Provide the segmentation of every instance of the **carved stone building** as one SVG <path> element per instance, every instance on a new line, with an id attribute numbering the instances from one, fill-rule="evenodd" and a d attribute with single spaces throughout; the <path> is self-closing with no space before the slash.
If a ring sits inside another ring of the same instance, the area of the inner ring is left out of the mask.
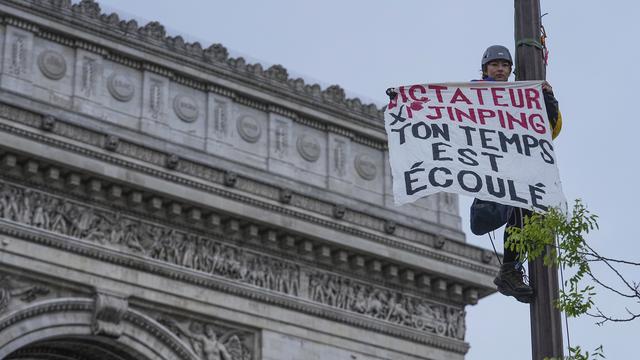
<path id="1" fill-rule="evenodd" d="M 2 0 L 0 10 L 0 359 L 81 359 L 372 360 L 463 359 L 469 346 L 465 341 L 465 307 L 493 292 L 492 279 L 498 270 L 491 253 L 465 243 L 455 195 L 440 194 L 400 208 L 393 206 L 381 109 L 346 97 L 338 85 L 324 89 L 290 77 L 283 66 L 262 67 L 231 56 L 217 43 L 206 48 L 166 34 L 163 26 L 153 21 L 143 26 L 114 14 L 103 14 L 98 4 L 89 0 Z"/>

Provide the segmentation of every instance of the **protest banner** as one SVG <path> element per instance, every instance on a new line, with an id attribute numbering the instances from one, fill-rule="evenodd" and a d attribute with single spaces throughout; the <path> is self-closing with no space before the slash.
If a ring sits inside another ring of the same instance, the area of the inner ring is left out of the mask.
<path id="1" fill-rule="evenodd" d="M 456 193 L 544 213 L 550 207 L 566 208 L 566 200 L 562 190 L 552 138 L 553 131 L 547 115 L 541 87 L 542 81 L 510 82 L 479 81 L 466 83 L 423 84 L 403 86 L 393 89 L 397 96 L 390 100 L 384 115 L 392 174 L 395 205 L 407 204 L 425 196 L 439 192 Z"/>

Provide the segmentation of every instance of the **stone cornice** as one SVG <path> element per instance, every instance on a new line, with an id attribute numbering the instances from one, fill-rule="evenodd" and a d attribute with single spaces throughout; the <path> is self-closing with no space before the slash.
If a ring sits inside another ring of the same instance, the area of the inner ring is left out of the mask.
<path id="1" fill-rule="evenodd" d="M 280 65 L 275 65 L 265 70 L 260 64 L 246 64 L 243 58 L 230 58 L 226 49 L 221 44 L 214 44 L 205 49 L 198 43 L 185 43 L 180 36 L 174 37 L 167 36 L 164 27 L 155 21 L 141 27 L 133 20 L 128 21 L 120 20 L 117 14 L 102 14 L 98 4 L 89 0 L 85 0 L 73 5 L 66 1 L 42 0 L 12 0 L 7 3 L 22 11 L 27 11 L 50 21 L 43 21 L 51 26 L 50 20 L 82 31 L 63 34 L 29 22 L 14 14 L 5 16 L 7 23 L 19 23 L 21 27 L 36 30 L 40 36 L 65 44 L 73 43 L 77 47 L 97 53 L 118 62 L 135 67 L 140 63 L 142 67 L 164 75 L 197 89 L 204 89 L 212 86 L 224 88 L 223 84 L 210 84 L 196 77 L 193 72 L 211 74 L 229 81 L 246 85 L 260 92 L 264 92 L 286 98 L 288 102 L 293 102 L 301 105 L 312 113 L 318 110 L 328 115 L 327 119 L 338 118 L 346 118 L 360 126 L 346 126 L 352 131 L 360 132 L 365 128 L 370 130 L 353 139 L 368 144 L 374 143 L 375 147 L 382 148 L 386 147 L 382 118 L 382 111 L 373 104 L 364 105 L 359 99 L 347 99 L 343 89 L 336 84 L 322 90 L 318 84 L 308 85 L 301 78 L 293 79 L 289 78 L 287 70 Z M 75 39 L 83 33 L 89 33 L 153 55 L 149 56 L 127 55 L 119 49 L 103 47 L 88 40 Z M 187 64 L 193 70 L 192 74 L 177 75 Z M 153 58 L 169 60 L 161 64 L 148 61 Z M 234 97 L 252 97 L 238 92 Z M 269 106 L 268 101 L 261 100 L 261 107 Z M 227 89 L 223 92 L 235 93 L 235 90 Z M 0 13 L 10 9 L 0 7 Z M 306 111 L 298 107 L 293 112 Z M 310 116 L 299 114 L 298 118 Z"/>
<path id="2" fill-rule="evenodd" d="M 26 158 L 22 155 L 19 161 L 25 165 L 19 167 L 17 156 L 1 152 L 0 165 L 4 173 L 3 177 L 33 183 L 32 186 L 43 187 L 50 191 L 58 191 L 68 197 L 98 202 L 103 206 L 116 207 L 116 211 L 167 223 L 197 232 L 207 231 L 210 236 L 219 237 L 222 231 L 230 232 L 228 236 L 250 248 L 256 247 L 262 251 L 275 251 L 278 255 L 302 261 L 307 260 L 317 267 L 330 268 L 350 274 L 358 274 L 368 281 L 382 283 L 400 288 L 404 291 L 423 291 L 422 295 L 445 299 L 449 301 L 475 303 L 477 299 L 492 293 L 493 289 L 480 287 L 476 284 L 468 284 L 468 279 L 452 279 L 449 274 L 429 273 L 429 269 L 414 268 L 374 254 L 366 254 L 348 249 L 342 249 L 334 244 L 328 244 L 280 229 L 272 225 L 267 226 L 250 222 L 258 220 L 229 217 L 217 209 L 210 209 L 173 199 L 163 199 L 162 195 L 145 190 L 128 187 L 93 174 L 83 174 L 74 169 L 66 168 L 39 160 Z M 272 205 L 232 192 L 222 190 L 221 194 L 225 194 L 235 201 L 243 202 L 253 206 L 259 206 L 307 221 L 311 221 L 327 227 L 335 226 L 346 233 L 367 238 L 404 251 L 412 252 L 446 263 L 490 276 L 496 274 L 493 267 L 484 267 L 421 248 L 405 244 L 327 221 L 303 215 L 282 207 Z M 221 191 L 213 187 L 202 186 L 198 188 L 211 192 Z M 188 186 L 189 181 L 175 179 Z M 127 161 L 119 161 L 118 165 L 126 165 Z M 0 123 L 0 131 L 5 129 Z M 143 168 L 136 167 L 137 172 Z"/>
<path id="3" fill-rule="evenodd" d="M 382 233 L 388 232 L 385 219 L 378 219 L 367 214 L 347 209 L 352 215 L 347 216 L 356 227 L 344 224 L 344 220 L 330 222 L 327 217 L 335 216 L 333 212 L 336 204 L 327 203 L 301 194 L 292 194 L 289 207 L 274 205 L 273 201 L 280 201 L 280 189 L 239 176 L 233 186 L 249 194 L 259 195 L 265 200 L 260 200 L 254 196 L 246 196 L 234 191 L 227 190 L 225 185 L 225 170 L 213 168 L 181 159 L 171 172 L 162 171 L 126 160 L 122 157 L 110 156 L 106 153 L 60 141 L 38 134 L 25 131 L 0 124 L 0 130 L 32 139 L 42 143 L 75 152 L 83 155 L 167 180 L 219 195 L 295 218 L 338 230 L 342 232 L 368 239 L 378 243 L 414 253 L 492 276 L 496 273 L 492 265 L 478 265 L 487 261 L 486 251 L 469 245 L 456 242 L 446 242 L 433 236 L 431 246 L 456 253 L 455 257 L 447 255 L 441 250 L 429 250 L 424 247 L 411 245 L 405 241 L 398 241 L 387 235 L 378 235 L 369 231 L 360 230 L 364 227 L 371 229 L 372 223 L 378 222 L 377 230 Z M 166 167 L 170 154 L 154 151 L 126 141 L 120 141 L 112 152 L 159 166 Z M 58 121 L 52 130 L 59 135 L 98 147 L 106 147 L 109 136 Z M 39 115 L 3 105 L 0 109 L 0 115 L 40 129 L 44 119 Z M 420 237 L 421 232 L 401 224 L 394 224 L 395 232 L 406 236 L 412 233 Z M 207 185 L 175 175 L 176 172 L 203 179 L 218 186 Z M 290 205 L 297 205 L 305 211 L 298 211 Z M 463 259 L 473 253 L 471 262 Z M 358 224 L 358 218 L 362 218 L 363 224 Z M 304 206 L 310 203 L 316 203 L 309 207 Z M 314 211 L 316 215 L 311 215 L 308 211 Z M 186 208 L 193 206 L 186 204 Z"/>

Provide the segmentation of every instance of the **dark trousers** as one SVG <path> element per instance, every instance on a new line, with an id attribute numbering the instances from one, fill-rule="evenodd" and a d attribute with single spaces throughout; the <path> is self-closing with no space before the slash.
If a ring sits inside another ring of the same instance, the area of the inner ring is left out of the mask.
<path id="1" fill-rule="evenodd" d="M 508 237 L 507 229 L 511 227 L 523 227 L 524 217 L 529 216 L 533 213 L 530 210 L 518 208 L 513 208 L 511 215 L 507 223 L 503 238 L 504 240 L 504 250 L 503 263 L 508 263 L 518 261 L 523 261 L 519 254 L 512 250 L 508 249 L 506 245 Z"/>

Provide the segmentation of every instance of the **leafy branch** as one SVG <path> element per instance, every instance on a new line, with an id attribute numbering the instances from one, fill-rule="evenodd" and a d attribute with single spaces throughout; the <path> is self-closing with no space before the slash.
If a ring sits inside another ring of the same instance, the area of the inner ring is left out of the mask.
<path id="1" fill-rule="evenodd" d="M 586 242 L 585 236 L 598 228 L 597 215 L 591 214 L 580 200 L 576 200 L 572 210 L 571 217 L 567 217 L 561 210 L 553 208 L 543 215 L 535 214 L 525 217 L 522 228 L 512 227 L 507 229 L 509 236 L 506 244 L 508 248 L 526 256 L 527 260 L 532 261 L 542 256 L 545 265 L 573 269 L 573 275 L 564 281 L 564 287 L 555 303 L 556 307 L 571 317 L 578 317 L 586 314 L 597 319 L 596 325 L 601 325 L 607 322 L 627 322 L 640 318 L 640 313 L 626 309 L 626 316 L 614 317 L 600 310 L 595 304 L 596 286 L 624 298 L 640 301 L 640 283 L 629 281 L 619 269 L 618 266 L 640 266 L 637 262 L 610 258 L 601 255 Z M 600 280 L 590 267 L 595 263 L 602 263 L 616 276 L 621 285 L 617 287 Z M 591 353 L 585 352 L 578 346 L 569 349 L 571 355 L 566 359 L 577 360 L 604 358 L 601 345 Z M 585 284 L 585 278 L 591 280 L 594 285 Z"/>

